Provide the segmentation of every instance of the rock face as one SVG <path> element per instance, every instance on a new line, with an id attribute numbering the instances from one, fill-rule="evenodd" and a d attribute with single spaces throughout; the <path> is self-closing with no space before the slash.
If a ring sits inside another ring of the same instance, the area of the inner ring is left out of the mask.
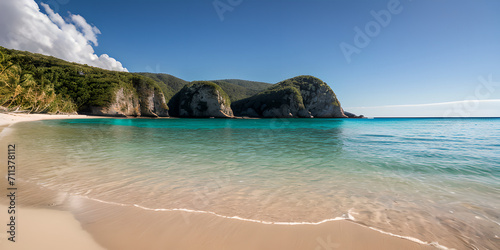
<path id="1" fill-rule="evenodd" d="M 165 98 L 163 94 L 160 89 L 154 87 L 154 85 L 146 83 L 143 79 L 139 78 L 133 79 L 133 83 L 139 97 L 140 111 L 140 116 L 159 117 L 168 117 L 168 107 L 166 103 Z"/>
<path id="2" fill-rule="evenodd" d="M 332 89 L 325 83 L 320 80 L 316 78 L 301 78 L 297 80 L 304 84 L 299 84 L 301 93 L 303 98 L 306 109 L 310 112 L 313 117 L 326 118 L 333 118 L 346 117 L 336 96 Z M 310 82 L 307 84 L 305 83 Z"/>
<path id="3" fill-rule="evenodd" d="M 340 104 L 335 94 L 328 85 L 319 79 L 311 76 L 299 76 L 281 82 L 276 84 L 272 87 L 254 96 L 234 103 L 233 108 L 237 116 L 264 117 L 269 118 L 273 117 L 278 118 L 307 117 L 336 118 L 344 118 L 348 117 L 344 114 Z"/>
<path id="4" fill-rule="evenodd" d="M 265 90 L 251 97 L 234 102 L 232 106 L 229 97 L 220 86 L 212 82 L 204 81 L 193 82 L 189 85 L 185 86 L 171 98 L 167 106 L 163 92 L 153 80 L 141 76 L 133 77 L 130 84 L 116 90 L 112 101 L 106 107 L 89 107 L 89 114 L 111 116 L 139 116 L 162 117 L 168 116 L 200 118 L 212 117 L 223 118 L 233 117 L 233 111 L 238 116 L 273 118 L 348 118 L 346 117 L 357 118 L 363 116 L 357 116 L 348 112 L 344 112 L 335 94 L 329 86 L 319 79 L 311 76 L 299 76 L 280 82 Z"/>
<path id="5" fill-rule="evenodd" d="M 123 88 L 118 89 L 114 94 L 114 98 L 108 106 L 91 106 L 88 114 L 92 115 L 113 116 L 125 117 L 130 116 L 164 117 L 168 117 L 168 108 L 163 94 L 159 88 L 155 88 L 155 85 L 150 82 L 148 83 L 149 79 L 138 77 L 132 80 L 133 89 Z"/>
<path id="6" fill-rule="evenodd" d="M 182 89 L 173 97 L 169 103 L 171 110 L 171 115 L 181 117 L 193 117 L 197 118 L 210 117 L 224 118 L 233 117 L 233 112 L 231 108 L 231 103 L 227 94 L 219 86 L 212 82 L 202 81 L 194 82 L 190 85 L 186 86 Z"/>
<path id="7" fill-rule="evenodd" d="M 125 90 L 124 88 L 121 88 L 115 92 L 115 97 L 109 106 L 91 106 L 89 115 L 114 116 L 122 117 L 131 116 L 140 116 L 139 105 L 139 101 L 134 92 L 129 90 Z"/>
<path id="8" fill-rule="evenodd" d="M 291 118 L 295 117 L 308 118 L 312 115 L 305 109 L 302 98 L 299 91 L 296 89 L 291 87 L 287 87 L 276 91 L 277 92 L 272 93 L 265 93 L 262 95 L 263 101 L 258 101 L 254 107 L 248 107 L 246 111 L 248 116 L 254 115 L 252 116 L 261 116 L 267 118 L 277 117 L 286 118 Z"/>
<path id="9" fill-rule="evenodd" d="M 348 112 L 344 110 L 345 111 L 343 111 L 345 115 L 349 118 L 364 118 L 364 115 L 357 115 L 350 112 Z"/>

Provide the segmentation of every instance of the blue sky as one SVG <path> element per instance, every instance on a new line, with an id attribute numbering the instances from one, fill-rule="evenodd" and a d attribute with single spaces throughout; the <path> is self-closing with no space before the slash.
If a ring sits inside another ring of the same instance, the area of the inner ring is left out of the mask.
<path id="1" fill-rule="evenodd" d="M 37 1 L 46 3 L 64 18 L 71 14 L 80 15 L 90 24 L 99 29 L 98 46 L 93 46 L 97 55 L 107 54 L 119 61 L 131 72 L 143 72 L 168 73 L 186 80 L 219 79 L 236 78 L 274 83 L 298 75 L 313 75 L 327 82 L 336 93 L 344 107 L 364 107 L 452 102 L 474 99 L 500 99 L 500 86 L 495 85 L 479 97 L 476 92 L 481 83 L 479 78 L 492 76 L 493 83 L 500 81 L 500 1 L 492 0 L 400 0 L 366 0 L 360 1 L 338 0 L 266 0 L 219 0 L 219 6 L 229 6 L 233 10 L 224 12 L 221 19 L 212 0 L 178 0 L 162 1 L 156 0 L 134 1 L 60 0 Z M 367 24 L 371 30 L 372 36 L 357 53 L 351 54 L 349 63 L 341 49 L 342 43 L 355 46 L 356 26 L 366 34 Z M 390 13 L 390 21 L 382 26 L 372 13 Z"/>

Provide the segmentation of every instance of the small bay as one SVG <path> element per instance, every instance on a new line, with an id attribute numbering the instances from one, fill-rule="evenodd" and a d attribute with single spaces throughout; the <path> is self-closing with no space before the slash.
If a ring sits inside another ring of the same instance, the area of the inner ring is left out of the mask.
<path id="1" fill-rule="evenodd" d="M 454 237 L 462 239 L 470 245 L 492 248 L 499 245 L 500 224 L 500 119 L 491 118 L 471 119 L 89 119 L 41 121 L 16 124 L 5 139 L 19 144 L 19 156 L 22 166 L 19 170 L 19 176 L 23 181 L 75 195 L 112 203 L 138 206 L 150 209 L 183 209 L 209 212 L 224 216 L 267 222 L 296 223 L 313 223 L 336 218 L 345 218 L 387 232 L 438 242 L 443 237 Z"/>

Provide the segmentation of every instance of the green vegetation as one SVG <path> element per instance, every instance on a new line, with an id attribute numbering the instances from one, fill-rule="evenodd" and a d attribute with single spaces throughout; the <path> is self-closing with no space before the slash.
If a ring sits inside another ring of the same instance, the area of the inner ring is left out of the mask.
<path id="1" fill-rule="evenodd" d="M 167 103 L 168 103 L 171 98 L 185 86 L 189 84 L 190 82 L 184 80 L 168 74 L 142 73 L 136 73 L 141 75 L 152 79 L 156 81 L 158 85 L 162 90 L 165 96 L 165 99 Z"/>
<path id="2" fill-rule="evenodd" d="M 220 93 L 220 94 L 223 98 L 224 102 L 224 104 L 228 106 L 228 107 L 231 106 L 231 100 L 227 93 L 218 85 L 215 83 L 208 81 L 199 81 L 195 82 L 192 83 L 196 84 L 199 84 L 207 86 L 210 86 L 212 89 L 212 91 L 216 91 Z"/>
<path id="3" fill-rule="evenodd" d="M 6 107 L 9 110 L 34 112 L 37 113 L 74 113 L 76 110 L 76 105 L 66 96 L 60 94 L 56 94 L 54 84 L 47 80 L 38 70 L 28 71 L 24 70 L 19 65 L 12 62 L 12 54 L 0 47 L 0 106 Z"/>
<path id="4" fill-rule="evenodd" d="M 0 46 L 0 51 L 4 57 L 1 64 L 2 68 L 1 95 L 1 105 L 10 109 L 27 110 L 31 112 L 46 112 L 50 113 L 67 112 L 86 112 L 92 106 L 108 106 L 114 99 L 114 95 L 118 89 L 123 88 L 126 92 L 131 91 L 135 92 L 135 86 L 145 84 L 161 91 L 157 82 L 137 74 L 112 71 L 65 61 L 54 57 L 14 50 L 6 49 Z M 14 84 L 6 84 L 11 82 Z"/>
<path id="5" fill-rule="evenodd" d="M 277 84 L 270 88 L 251 97 L 235 102 L 231 107 L 234 113 L 238 115 L 244 112 L 250 108 L 254 110 L 261 117 L 265 109 L 279 108 L 283 105 L 292 105 L 292 102 L 296 102 L 295 104 L 301 109 L 305 108 L 304 107 L 303 99 L 299 91 L 296 87 Z"/>
<path id="6" fill-rule="evenodd" d="M 218 81 L 222 81 L 230 83 L 249 89 L 254 90 L 259 92 L 268 88 L 272 86 L 273 84 L 262 82 L 252 81 L 236 79 L 225 79 L 221 80 L 216 80 Z M 212 82 L 217 82 L 215 81 L 214 81 Z"/>
<path id="7" fill-rule="evenodd" d="M 278 108 L 284 105 L 291 105 L 293 100 L 299 109 L 304 109 L 304 103 L 307 103 L 309 100 L 303 98 L 312 98 L 312 96 L 303 97 L 300 91 L 307 91 L 314 92 L 321 87 L 326 86 L 328 91 L 335 96 L 335 94 L 331 90 L 326 83 L 315 77 L 311 76 L 296 76 L 298 77 L 291 78 L 278 83 L 267 89 L 257 94 L 245 99 L 234 102 L 232 106 L 233 111 L 236 115 L 240 115 L 250 108 L 253 109 L 260 117 L 265 109 Z M 336 106 L 339 105 L 337 100 Z"/>
<path id="8" fill-rule="evenodd" d="M 217 80 L 209 81 L 218 85 L 228 94 L 231 101 L 233 102 L 253 96 L 259 92 L 272 86 L 272 84 L 262 82 L 250 81 L 235 79 L 228 79 L 224 80 Z M 168 74 L 157 73 L 137 73 L 143 76 L 150 78 L 156 81 L 162 90 L 168 103 L 173 96 L 177 93 L 185 86 L 189 85 L 191 83 L 184 80 Z"/>
<path id="9" fill-rule="evenodd" d="M 182 109 L 186 111 L 190 114 L 193 114 L 194 112 L 191 107 L 191 104 L 195 95 L 197 95 L 201 90 L 205 90 L 207 89 L 215 96 L 219 93 L 222 97 L 225 105 L 229 107 L 231 105 L 231 101 L 229 97 L 225 91 L 218 85 L 213 82 L 207 81 L 195 81 L 190 84 L 185 86 L 176 94 L 171 98 L 168 104 L 170 108 L 170 114 L 173 116 L 180 116 L 180 110 Z M 198 107 L 199 111 L 202 112 L 208 110 L 207 102 L 200 101 Z"/>
<path id="10" fill-rule="evenodd" d="M 189 100 L 183 103 L 189 103 L 197 90 L 208 87 L 224 96 L 226 106 L 230 104 L 236 116 L 251 108 L 260 116 L 265 109 L 280 107 L 284 104 L 289 105 L 303 109 L 316 94 L 302 96 L 303 92 L 314 93 L 320 88 L 335 97 L 334 106 L 340 106 L 335 95 L 328 85 L 319 79 L 311 76 L 298 76 L 272 85 L 268 83 L 233 79 L 191 82 L 166 74 L 117 72 L 69 62 L 49 56 L 27 52 L 12 50 L 0 47 L 0 105 L 10 110 L 15 110 L 39 113 L 89 113 L 92 107 L 107 107 L 116 99 L 115 93 L 122 88 L 125 94 L 136 96 L 143 107 L 150 90 L 164 94 L 165 101 L 170 105 L 170 115 L 177 116 L 181 100 Z M 207 108 L 207 104 L 200 103 L 199 109 Z M 164 104 L 163 109 L 169 109 Z"/>
<path id="11" fill-rule="evenodd" d="M 141 97 L 136 90 L 148 86 L 161 91 L 164 95 L 167 103 L 182 89 L 191 83 L 168 74 L 138 73 L 116 72 L 65 61 L 54 57 L 22 51 L 12 50 L 0 47 L 1 59 L 0 105 L 12 110 L 23 110 L 31 112 L 66 113 L 89 113 L 91 106 L 108 106 L 115 98 L 115 93 L 122 87 L 125 93 L 133 93 L 141 99 Z M 217 86 L 222 94 L 228 97 L 228 103 L 247 98 L 271 86 L 267 83 L 232 79 L 218 80 L 207 84 Z"/>
<path id="12" fill-rule="evenodd" d="M 264 90 L 273 86 L 273 84 L 262 82 L 244 80 L 236 79 L 225 79 L 221 80 L 218 80 L 212 81 L 216 83 L 220 82 L 224 82 L 232 84 L 237 85 L 244 88 L 250 90 L 253 94 L 249 95 L 248 97 Z"/>
<path id="13" fill-rule="evenodd" d="M 235 102 L 252 96 L 263 90 L 268 88 L 273 85 L 266 83 L 248 81 L 240 80 L 216 80 L 211 82 L 213 82 L 220 86 L 229 96 L 232 102 Z"/>
<path id="14" fill-rule="evenodd" d="M 245 88 L 237 85 L 222 81 L 214 81 L 214 83 L 221 87 L 228 95 L 232 102 L 247 98 L 257 93 L 257 92 Z"/>
<path id="15" fill-rule="evenodd" d="M 288 86 L 294 87 L 296 88 L 300 91 L 308 91 L 315 92 L 318 88 L 322 87 L 326 87 L 328 93 L 334 96 L 336 101 L 335 103 L 332 103 L 336 106 L 340 106 L 340 104 L 337 99 L 335 94 L 327 84 L 321 80 L 315 77 L 307 75 L 301 75 L 303 76 L 299 76 L 285 80 L 275 85 Z M 308 102 L 310 100 L 305 99 L 304 102 Z"/>

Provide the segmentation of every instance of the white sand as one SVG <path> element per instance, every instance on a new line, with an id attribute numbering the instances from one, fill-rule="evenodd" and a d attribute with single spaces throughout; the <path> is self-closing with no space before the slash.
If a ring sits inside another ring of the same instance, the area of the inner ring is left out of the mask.
<path id="1" fill-rule="evenodd" d="M 2 229 L 0 232 L 0 249 L 11 250 L 28 250 L 35 249 L 42 250 L 46 249 L 61 250 L 73 249 L 90 250 L 99 250 L 104 248 L 97 244 L 89 233 L 82 229 L 81 225 L 73 216 L 70 212 L 56 210 L 29 208 L 18 207 L 16 212 L 18 215 L 16 230 L 16 242 L 14 243 L 8 240 L 7 228 L 6 224 L 10 223 L 7 206 L 0 204 L 0 224 Z M 18 122 L 58 119 L 106 118 L 81 115 L 59 115 L 37 114 L 11 113 L 0 113 L 0 134 L 3 129 Z M 2 168 L 5 166 L 0 164 Z"/>
<path id="2" fill-rule="evenodd" d="M 65 250 L 69 249 L 76 250 L 100 250 L 104 248 L 97 244 L 89 233 L 83 230 L 79 222 L 75 219 L 71 213 L 63 211 L 43 209 L 28 208 L 18 207 L 16 211 L 17 215 L 16 242 L 12 242 L 7 239 L 8 235 L 4 229 L 0 234 L 0 249 L 11 250 L 28 250 L 35 249 L 42 250 L 46 249 L 59 250 Z M 0 205 L 0 218 L 2 228 L 6 229 L 5 225 L 9 223 L 7 205 Z"/>
<path id="3" fill-rule="evenodd" d="M 108 117 L 91 116 L 83 115 L 59 115 L 41 114 L 37 114 L 15 113 L 9 112 L 7 113 L 0 113 L 0 127 L 4 126 L 8 126 L 18 122 L 29 121 L 47 120 L 60 119 L 79 119 L 100 118 L 110 118 Z"/>

